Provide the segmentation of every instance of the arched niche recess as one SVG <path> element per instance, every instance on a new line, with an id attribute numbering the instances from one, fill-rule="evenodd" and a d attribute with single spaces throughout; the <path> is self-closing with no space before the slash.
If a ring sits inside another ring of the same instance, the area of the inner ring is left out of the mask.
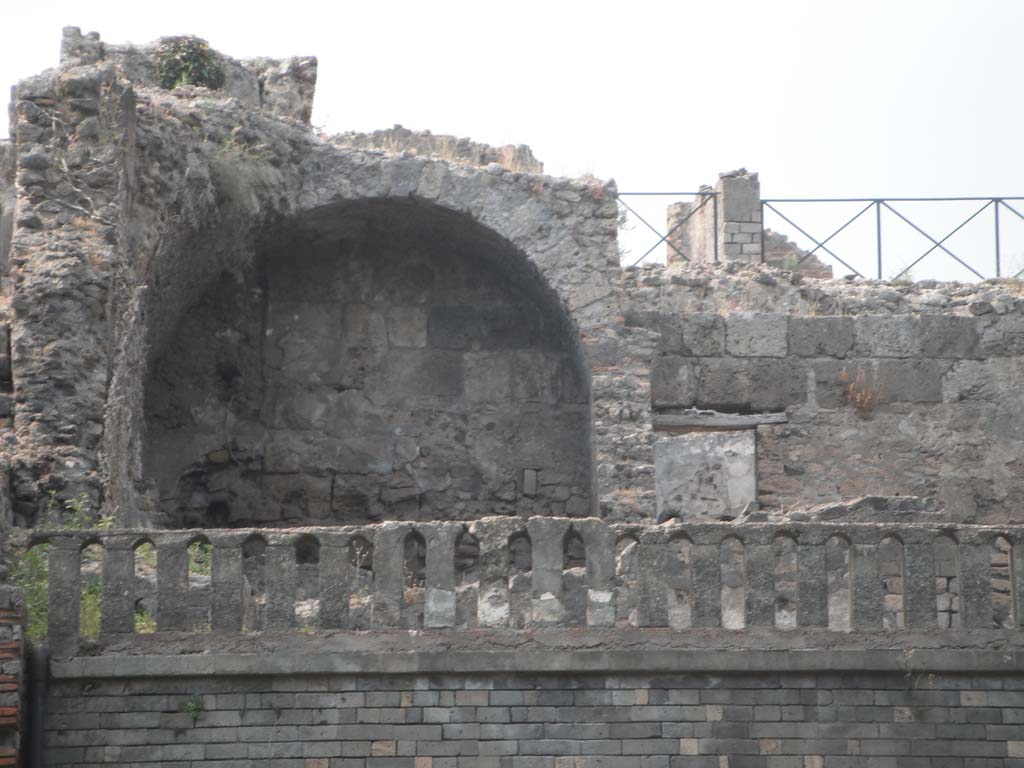
<path id="1" fill-rule="evenodd" d="M 489 514 L 588 514 L 592 507 L 589 384 L 575 329 L 556 296 L 528 260 L 508 242 L 465 215 L 410 200 L 383 200 L 327 206 L 288 220 L 261 239 L 248 266 L 219 275 L 195 301 L 154 359 L 145 387 L 145 475 L 155 484 L 159 522 L 170 527 L 355 523 L 380 520 L 472 519 Z"/>

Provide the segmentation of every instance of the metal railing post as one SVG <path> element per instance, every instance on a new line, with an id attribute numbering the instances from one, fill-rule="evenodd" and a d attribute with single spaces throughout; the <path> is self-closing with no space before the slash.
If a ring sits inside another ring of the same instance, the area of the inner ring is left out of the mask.
<path id="1" fill-rule="evenodd" d="M 719 250 L 718 211 L 718 193 L 716 192 L 712 194 L 713 212 L 713 217 L 714 243 L 713 250 L 715 263 L 719 263 Z"/>
<path id="2" fill-rule="evenodd" d="M 995 274 L 997 278 L 1001 277 L 1001 253 L 1000 230 L 1000 224 L 999 209 L 1001 200 L 997 198 L 994 201 L 994 227 L 995 249 Z"/>
<path id="3" fill-rule="evenodd" d="M 766 255 L 765 220 L 765 205 L 763 199 L 759 202 L 760 218 L 760 241 L 761 263 L 766 263 Z"/>
<path id="4" fill-rule="evenodd" d="M 875 200 L 876 214 L 876 241 L 877 263 L 877 277 L 881 281 L 883 272 L 882 259 L 882 245 L 881 222 L 881 200 Z"/>

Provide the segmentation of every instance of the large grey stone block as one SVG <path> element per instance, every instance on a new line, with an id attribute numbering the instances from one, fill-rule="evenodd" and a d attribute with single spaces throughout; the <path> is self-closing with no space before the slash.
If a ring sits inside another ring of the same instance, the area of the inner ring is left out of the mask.
<path id="1" fill-rule="evenodd" d="M 980 356 L 980 340 L 978 332 L 978 322 L 975 317 L 963 316 L 924 315 L 916 320 L 920 341 L 921 354 L 927 357 L 944 358 L 975 358 Z"/>
<path id="2" fill-rule="evenodd" d="M 683 519 L 695 519 L 737 514 L 756 497 L 755 433 L 751 430 L 724 432 L 699 432 L 660 438 L 655 445 L 655 464 L 658 519 L 677 515 Z"/>
<path id="3" fill-rule="evenodd" d="M 851 351 L 854 341 L 854 322 L 852 317 L 840 317 L 790 317 L 789 322 L 789 353 L 803 357 L 830 357 L 843 358 Z"/>
<path id="4" fill-rule="evenodd" d="M 855 317 L 855 354 L 867 357 L 912 357 L 921 354 L 921 339 L 914 319 L 901 315 L 867 315 Z"/>
<path id="5" fill-rule="evenodd" d="M 651 392 L 652 402 L 655 407 L 688 407 L 693 405 L 697 396 L 697 377 L 693 364 L 685 358 L 673 355 L 655 358 L 651 379 Z"/>
<path id="6" fill-rule="evenodd" d="M 727 318 L 726 348 L 730 355 L 744 357 L 782 357 L 786 355 L 788 347 L 787 338 L 788 322 L 786 316 L 781 314 L 755 313 L 737 313 Z"/>

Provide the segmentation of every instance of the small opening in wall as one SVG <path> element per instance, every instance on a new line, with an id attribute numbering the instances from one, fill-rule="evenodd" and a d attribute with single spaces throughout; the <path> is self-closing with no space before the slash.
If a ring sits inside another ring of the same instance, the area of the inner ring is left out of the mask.
<path id="1" fill-rule="evenodd" d="M 151 541 L 144 540 L 136 544 L 134 551 L 134 632 L 142 634 L 156 632 L 157 579 L 158 551 Z"/>
<path id="2" fill-rule="evenodd" d="M 477 622 L 477 613 L 480 578 L 480 544 L 476 537 L 464 529 L 456 540 L 454 559 L 456 594 L 456 626 L 475 626 Z"/>
<path id="3" fill-rule="evenodd" d="M 882 581 L 883 604 L 882 613 L 883 628 L 887 630 L 903 629 L 905 625 L 904 600 L 904 558 L 902 541 L 889 535 L 881 540 L 878 550 L 879 574 Z"/>
<path id="4" fill-rule="evenodd" d="M 96 639 L 99 635 L 102 608 L 102 572 L 104 553 L 102 546 L 98 543 L 91 543 L 82 549 L 81 554 L 80 569 L 80 637 L 87 639 Z"/>
<path id="5" fill-rule="evenodd" d="M 518 532 L 510 536 L 508 540 L 508 581 L 510 608 L 510 627 L 521 628 L 525 627 L 530 611 L 530 603 L 532 587 L 532 542 L 527 532 Z"/>
<path id="6" fill-rule="evenodd" d="M 356 535 L 349 542 L 348 552 L 352 578 L 349 596 L 349 621 L 351 627 L 357 629 L 369 627 L 371 622 L 374 581 L 374 548 L 372 543 L 361 536 Z"/>
<path id="7" fill-rule="evenodd" d="M 639 603 L 641 596 L 640 591 L 641 587 L 639 557 L 639 543 L 635 537 L 624 536 L 619 538 L 616 544 L 615 573 L 615 590 L 616 624 L 620 626 L 639 626 Z"/>
<path id="8" fill-rule="evenodd" d="M 215 499 L 208 505 L 206 517 L 208 526 L 214 528 L 223 528 L 228 526 L 230 519 L 230 506 L 227 501 L 220 499 Z"/>
<path id="9" fill-rule="evenodd" d="M 297 586 L 294 606 L 297 625 L 303 628 L 316 626 L 320 613 L 320 544 L 316 537 L 309 535 L 302 535 L 295 542 L 295 559 L 297 571 Z"/>
<path id="10" fill-rule="evenodd" d="M 402 625 L 408 628 L 422 628 L 424 623 L 425 588 L 426 584 L 426 543 L 424 537 L 416 531 L 410 531 L 405 538 L 403 546 L 404 557 L 403 568 L 403 579 L 404 585 L 402 607 Z"/>
<path id="11" fill-rule="evenodd" d="M 746 584 L 745 563 L 745 551 L 743 543 L 735 537 L 728 537 L 721 543 L 720 550 L 721 585 L 721 626 L 727 629 L 741 629 L 745 627 Z"/>
<path id="12" fill-rule="evenodd" d="M 211 626 L 212 568 L 213 550 L 209 540 L 204 537 L 198 537 L 188 545 L 188 574 L 189 592 L 188 596 L 189 626 L 195 631 L 209 631 Z"/>
<path id="13" fill-rule="evenodd" d="M 266 601 L 266 541 L 260 536 L 253 534 L 242 544 L 242 559 L 244 583 L 243 596 L 243 630 L 258 631 L 264 629 Z"/>
<path id="14" fill-rule="evenodd" d="M 570 527 L 563 540 L 563 565 L 562 576 L 563 602 L 567 623 L 576 626 L 586 625 L 587 575 L 587 554 L 584 540 L 578 531 Z"/>
<path id="15" fill-rule="evenodd" d="M 666 576 L 668 584 L 667 597 L 668 605 L 667 609 L 669 626 L 677 629 L 688 628 L 692 626 L 693 593 L 692 588 L 692 543 L 685 535 L 677 534 L 670 539 L 668 550 L 669 572 Z"/>
<path id="16" fill-rule="evenodd" d="M 990 557 L 991 577 L 992 627 L 1000 629 L 1014 627 L 1016 622 L 1014 607 L 1014 582 L 1012 566 L 1013 545 L 1004 536 L 998 536 L 994 541 Z"/>
<path id="17" fill-rule="evenodd" d="M 797 542 L 791 536 L 781 535 L 774 540 L 775 560 L 774 582 L 775 600 L 775 626 L 780 629 L 790 630 L 797 627 L 798 587 L 798 575 Z"/>

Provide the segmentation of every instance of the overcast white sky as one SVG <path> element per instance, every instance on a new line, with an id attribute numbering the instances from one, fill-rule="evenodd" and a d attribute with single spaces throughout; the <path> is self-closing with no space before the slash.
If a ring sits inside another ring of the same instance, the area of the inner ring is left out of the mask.
<path id="1" fill-rule="evenodd" d="M 170 34 L 195 33 L 231 56 L 315 54 L 320 63 L 314 123 L 330 131 L 371 130 L 396 124 L 495 143 L 528 143 L 552 174 L 615 177 L 621 190 L 689 190 L 714 181 L 717 172 L 743 166 L 760 172 L 765 197 L 852 196 L 1024 195 L 1024 97 L 1024 0 L 758 0 L 604 3 L 530 2 L 244 3 L 180 0 L 169 3 L 52 1 L 41 4 L 15 3 L 3 10 L 0 46 L 0 82 L 11 83 L 57 63 L 62 25 L 99 31 L 105 41 L 142 43 Z"/>

